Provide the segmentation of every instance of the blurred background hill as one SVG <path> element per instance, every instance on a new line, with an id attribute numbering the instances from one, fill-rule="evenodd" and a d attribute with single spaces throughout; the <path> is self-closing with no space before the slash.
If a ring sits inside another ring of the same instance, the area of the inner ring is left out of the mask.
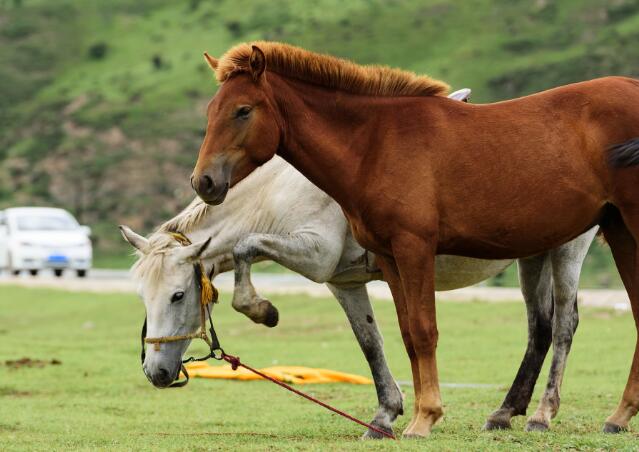
<path id="1" fill-rule="evenodd" d="M 277 40 L 352 59 L 360 63 L 384 63 L 443 79 L 455 88 L 472 87 L 474 102 L 489 102 L 522 95 L 558 85 L 613 74 L 639 77 L 639 0 L 520 0 L 514 1 L 390 0 L 183 0 L 0 0 L 0 208 L 16 205 L 53 205 L 67 208 L 83 223 L 92 226 L 98 263 L 128 253 L 114 225 L 122 222 L 148 234 L 159 222 L 176 214 L 194 196 L 188 181 L 205 130 L 205 106 L 217 88 L 201 54 L 205 50 L 217 56 L 235 43 L 258 39 Z M 613 286 L 619 283 L 607 250 L 594 244 L 585 273 L 586 285 Z M 512 271 L 495 283 L 512 283 Z"/>

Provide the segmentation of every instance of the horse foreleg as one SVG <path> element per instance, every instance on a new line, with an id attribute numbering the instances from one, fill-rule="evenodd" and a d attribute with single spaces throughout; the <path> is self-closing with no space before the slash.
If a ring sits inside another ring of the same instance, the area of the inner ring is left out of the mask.
<path id="1" fill-rule="evenodd" d="M 531 431 L 547 430 L 550 426 L 551 421 L 557 414 L 560 404 L 560 391 L 567 360 L 573 338 L 579 322 L 577 299 L 578 285 L 581 268 L 589 247 L 596 232 L 596 228 L 550 252 L 552 264 L 553 276 L 554 309 L 552 333 L 553 355 L 546 388 L 536 411 L 527 421 L 526 430 Z"/>
<path id="2" fill-rule="evenodd" d="M 254 233 L 241 238 L 236 244 L 233 250 L 233 255 L 235 270 L 235 284 L 232 305 L 236 310 L 246 315 L 255 322 L 271 327 L 278 325 L 279 315 L 277 310 L 270 301 L 258 295 L 251 281 L 251 266 L 255 261 L 269 259 L 278 263 L 317 282 L 324 282 L 329 279 L 339 258 L 340 250 L 337 240 L 330 240 L 326 237 L 311 232 L 283 235 Z"/>
<path id="3" fill-rule="evenodd" d="M 402 286 L 397 267 L 394 260 L 388 257 L 376 256 L 375 262 L 380 268 L 383 274 L 385 280 L 388 284 L 392 294 L 398 319 L 401 334 L 411 365 L 414 395 L 415 395 L 413 416 L 404 432 L 411 430 L 413 424 L 418 417 L 420 393 L 421 386 L 418 363 L 415 350 L 409 330 L 408 317 L 408 312 Z"/>
<path id="4" fill-rule="evenodd" d="M 438 335 L 436 320 L 434 281 L 436 242 L 434 235 L 428 241 L 411 234 L 404 234 L 393 239 L 391 244 L 404 294 L 408 318 L 408 329 L 414 350 L 419 376 L 419 391 L 416 402 L 417 411 L 413 421 L 404 432 L 405 437 L 424 437 L 429 435 L 433 426 L 443 415 L 436 360 L 436 350 Z"/>
<path id="5" fill-rule="evenodd" d="M 518 415 L 524 415 L 531 399 L 532 393 L 551 342 L 552 320 L 553 313 L 551 259 L 548 252 L 538 256 L 518 260 L 519 275 L 522 293 L 526 304 L 528 323 L 528 341 L 525 353 L 516 376 L 500 408 L 491 414 L 484 425 L 484 429 L 489 430 L 511 428 L 511 417 Z"/>
<path id="6" fill-rule="evenodd" d="M 372 422 L 373 425 L 386 431 L 392 432 L 392 424 L 403 411 L 403 400 L 401 392 L 388 367 L 383 349 L 383 339 L 375 320 L 372 307 L 364 284 L 353 287 L 340 286 L 327 283 L 328 287 L 339 302 L 346 314 L 358 342 L 370 367 L 375 384 L 379 404 L 377 412 Z M 364 438 L 383 439 L 380 434 L 370 429 L 364 434 Z"/>

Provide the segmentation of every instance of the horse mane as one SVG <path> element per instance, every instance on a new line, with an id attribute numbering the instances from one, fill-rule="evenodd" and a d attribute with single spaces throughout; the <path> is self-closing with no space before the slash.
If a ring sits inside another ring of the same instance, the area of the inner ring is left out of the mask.
<path id="1" fill-rule="evenodd" d="M 146 254 L 136 250 L 137 259 L 132 268 L 132 273 L 135 280 L 146 280 L 150 285 L 155 286 L 161 280 L 164 263 L 164 255 L 171 249 L 181 245 L 170 235 L 163 233 L 155 232 L 149 238 L 149 247 L 150 251 Z"/>
<path id="2" fill-rule="evenodd" d="M 140 280 L 145 279 L 154 285 L 159 282 L 162 274 L 164 259 L 165 254 L 171 249 L 181 246 L 170 233 L 174 232 L 187 233 L 197 226 L 207 213 L 209 206 L 199 198 L 195 198 L 180 214 L 162 224 L 149 238 L 149 247 L 150 251 L 146 254 L 137 251 L 136 254 L 138 258 L 132 267 L 132 271 L 134 278 Z"/>
<path id="3" fill-rule="evenodd" d="M 249 72 L 249 59 L 252 52 L 252 46 L 257 46 L 264 53 L 266 61 L 266 70 L 318 85 L 341 90 L 355 94 L 388 97 L 419 96 L 446 96 L 450 87 L 444 82 L 408 71 L 377 65 L 359 65 L 348 60 L 324 54 L 315 53 L 295 46 L 274 42 L 258 41 L 251 43 L 243 43 L 235 46 L 226 52 L 219 60 L 216 75 L 218 82 L 223 83 L 236 74 Z"/>
<path id="4" fill-rule="evenodd" d="M 190 232 L 193 228 L 199 224 L 201 220 L 205 217 L 210 207 L 197 196 L 181 213 L 161 225 L 156 232 L 164 233 L 179 232 L 184 234 Z"/>

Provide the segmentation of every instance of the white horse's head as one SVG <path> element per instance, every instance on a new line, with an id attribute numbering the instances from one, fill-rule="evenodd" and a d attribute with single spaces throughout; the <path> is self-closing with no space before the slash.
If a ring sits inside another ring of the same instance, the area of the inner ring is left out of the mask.
<path id="1" fill-rule="evenodd" d="M 133 267 L 134 276 L 138 283 L 138 293 L 145 305 L 146 313 L 147 336 L 155 338 L 188 335 L 196 332 L 201 322 L 200 297 L 201 295 L 195 268 L 198 264 L 200 257 L 210 243 L 210 239 L 185 246 L 168 233 L 156 233 L 148 239 L 136 233 L 126 226 L 120 226 L 120 231 L 127 242 L 137 249 L 139 258 Z M 175 341 L 149 346 L 143 364 L 144 373 L 156 387 L 165 388 L 177 379 L 181 368 L 182 357 L 190 343 L 190 339 Z"/>

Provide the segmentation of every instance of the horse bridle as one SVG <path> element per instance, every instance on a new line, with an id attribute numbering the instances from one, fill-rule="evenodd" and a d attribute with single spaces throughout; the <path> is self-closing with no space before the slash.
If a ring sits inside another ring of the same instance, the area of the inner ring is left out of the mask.
<path id="1" fill-rule="evenodd" d="M 183 335 L 154 337 L 152 338 L 146 337 L 147 325 L 147 320 L 146 316 L 144 322 L 141 332 L 141 363 L 144 364 L 146 354 L 145 349 L 145 344 L 154 344 L 154 350 L 159 351 L 161 343 L 166 343 L 199 338 L 205 341 L 209 347 L 209 353 L 205 356 L 198 358 L 192 356 L 181 361 L 181 371 L 185 376 L 185 380 L 179 381 L 179 373 L 174 382 L 168 387 L 181 387 L 186 385 L 189 381 L 189 375 L 184 364 L 195 361 L 204 361 L 210 358 L 220 360 L 223 353 L 220 344 L 213 326 L 211 315 L 212 305 L 218 301 L 218 292 L 215 288 L 206 272 L 202 262 L 199 258 L 193 265 L 195 275 L 195 279 L 199 292 L 200 318 L 200 326 L 198 331 L 194 333 Z M 187 246 L 193 244 L 185 235 L 178 232 L 170 233 L 175 240 L 183 246 Z M 208 334 L 206 326 L 207 318 L 209 323 Z"/>

